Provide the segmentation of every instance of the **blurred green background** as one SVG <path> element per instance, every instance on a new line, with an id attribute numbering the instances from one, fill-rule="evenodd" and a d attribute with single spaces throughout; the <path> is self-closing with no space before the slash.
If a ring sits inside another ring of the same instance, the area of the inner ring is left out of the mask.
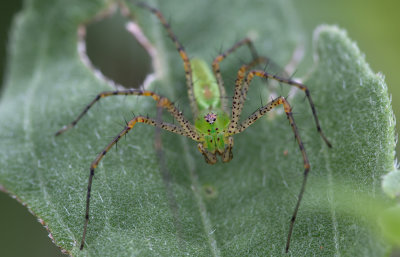
<path id="1" fill-rule="evenodd" d="M 399 66 L 400 52 L 400 1 L 390 0 L 355 0 L 351 1 L 345 0 L 326 1 L 314 0 L 298 0 L 293 1 L 303 23 L 306 34 L 306 52 L 305 61 L 306 65 L 302 65 L 299 69 L 298 74 L 304 73 L 312 60 L 311 48 L 312 34 L 316 26 L 323 23 L 330 24 L 336 24 L 347 30 L 350 38 L 356 41 L 361 51 L 365 53 L 367 61 L 375 72 L 382 72 L 385 76 L 392 98 L 393 108 L 396 116 L 400 116 L 400 76 L 395 74 Z M 63 256 L 58 248 L 52 244 L 47 232 L 37 221 L 35 217 L 28 212 L 26 208 L 4 193 L 0 192 L 0 232 L 0 246 L 1 256 Z M 10 26 L 14 14 L 22 8 L 22 0 L 2 1 L 0 5 L 0 78 L 3 84 L 6 61 L 7 44 Z M 127 63 L 122 62 L 121 66 L 132 67 L 129 56 L 126 52 L 122 55 Z M 123 40 L 133 45 L 135 42 L 123 35 Z M 121 26 L 121 19 L 115 19 L 114 22 Z M 140 78 L 131 78 L 127 81 L 140 81 Z M 127 82 L 121 81 L 120 82 L 128 86 Z M 97 29 L 99 34 L 104 33 Z M 397 147 L 397 157 L 398 153 L 400 149 Z M 107 38 L 116 39 L 112 36 Z M 99 38 L 98 43 L 103 39 Z M 131 54 L 136 54 L 131 50 Z M 399 130 L 397 125 L 397 134 Z"/>

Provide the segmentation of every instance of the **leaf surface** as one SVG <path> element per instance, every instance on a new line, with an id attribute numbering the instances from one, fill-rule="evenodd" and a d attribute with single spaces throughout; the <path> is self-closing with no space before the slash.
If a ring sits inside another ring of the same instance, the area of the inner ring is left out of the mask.
<path id="1" fill-rule="evenodd" d="M 75 128 L 58 137 L 53 137 L 56 131 L 74 119 L 95 94 L 113 88 L 100 79 L 80 60 L 77 50 L 77 27 L 112 5 L 113 1 L 60 1 L 37 0 L 26 1 L 24 9 L 14 22 L 6 84 L 0 103 L 0 183 L 5 190 L 14 195 L 47 225 L 57 246 L 74 256 L 283 256 L 289 224 L 303 177 L 302 159 L 285 116 L 279 109 L 235 137 L 234 159 L 229 163 L 210 166 L 205 163 L 194 142 L 166 132 L 162 134 L 163 150 L 166 164 L 160 167 L 154 147 L 154 128 L 139 124 L 118 146 L 117 150 L 110 151 L 96 170 L 92 193 L 91 216 L 84 251 L 78 249 L 82 233 L 89 166 L 95 157 L 122 128 L 118 124 L 132 109 L 135 113 L 155 115 L 155 104 L 150 99 L 111 97 L 92 109 Z M 335 27 L 321 26 L 315 35 L 315 67 L 305 82 L 310 88 L 323 129 L 333 144 L 332 150 L 326 147 L 316 131 L 310 109 L 301 92 L 290 93 L 289 98 L 295 109 L 295 118 L 311 162 L 311 171 L 306 191 L 295 225 L 290 252 L 294 256 L 382 256 L 389 248 L 376 232 L 366 224 L 365 217 L 348 214 L 337 207 L 342 199 L 335 196 L 335 181 L 342 180 L 351 195 L 360 193 L 375 197 L 381 194 L 381 176 L 393 169 L 394 124 L 390 102 L 383 78 L 371 71 L 357 47 L 344 32 Z M 150 2 L 170 18 L 172 29 L 192 57 L 200 57 L 211 63 L 219 48 L 226 49 L 245 36 L 252 36 L 259 54 L 268 56 L 283 66 L 290 61 L 294 50 L 302 41 L 301 29 L 288 1 L 256 1 L 251 3 L 224 1 Z M 150 88 L 170 98 L 190 117 L 189 104 L 186 95 L 183 66 L 178 54 L 157 19 L 147 11 L 128 4 L 143 31 L 157 49 L 160 63 L 157 69 L 158 79 Z M 247 49 L 242 49 L 220 64 L 228 93 L 232 95 L 233 85 L 237 70 L 243 62 L 251 60 Z M 260 98 L 266 103 L 272 95 L 264 95 L 265 83 L 255 79 L 246 105 L 244 117 L 260 106 Z M 275 94 L 288 94 L 285 89 L 268 87 Z"/>

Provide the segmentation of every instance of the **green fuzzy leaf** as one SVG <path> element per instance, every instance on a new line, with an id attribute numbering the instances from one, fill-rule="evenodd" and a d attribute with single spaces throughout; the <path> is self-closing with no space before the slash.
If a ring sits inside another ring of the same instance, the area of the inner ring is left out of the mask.
<path id="1" fill-rule="evenodd" d="M 135 97 L 110 97 L 91 109 L 75 128 L 58 137 L 53 136 L 56 131 L 73 120 L 98 92 L 114 88 L 99 77 L 80 60 L 77 49 L 77 28 L 112 5 L 114 1 L 67 1 L 33 0 L 26 2 L 23 12 L 16 19 L 13 27 L 6 83 L 0 104 L 0 186 L 15 196 L 45 223 L 56 244 L 64 251 L 74 256 L 283 256 L 290 221 L 303 178 L 303 163 L 298 146 L 293 140 L 293 133 L 281 108 L 235 137 L 234 158 L 230 163 L 211 165 L 205 163 L 194 142 L 167 132 L 162 134 L 163 153 L 166 163 L 159 162 L 154 145 L 154 128 L 139 124 L 103 160 L 97 169 L 92 189 L 91 214 L 84 251 L 79 250 L 84 218 L 89 167 L 96 156 L 123 127 L 117 125 L 130 111 L 155 117 L 154 100 Z M 309 106 L 302 92 L 290 93 L 289 100 L 294 108 L 296 122 L 310 159 L 311 169 L 305 195 L 296 220 L 289 254 L 295 256 L 384 256 L 390 249 L 367 215 L 340 207 L 346 199 L 341 195 L 349 195 L 347 206 L 358 207 L 365 202 L 354 201 L 355 195 L 363 195 L 373 200 L 382 197 L 381 176 L 393 170 L 394 148 L 394 119 L 384 79 L 371 71 L 357 47 L 344 32 L 335 27 L 323 26 L 317 29 L 314 42 L 316 62 L 305 83 L 310 89 L 324 131 L 333 145 L 332 150 L 326 146 L 317 133 Z M 287 1 L 170 1 L 150 2 L 170 18 L 171 27 L 191 57 L 200 57 L 211 63 L 220 48 L 227 49 L 245 36 L 251 36 L 260 55 L 267 55 L 283 66 L 289 62 L 295 49 L 302 41 L 302 33 L 294 12 Z M 157 80 L 150 88 L 170 98 L 190 117 L 189 104 L 186 95 L 183 65 L 176 50 L 157 19 L 147 11 L 127 3 L 139 25 L 157 50 L 158 64 L 156 68 Z M 268 87 L 259 79 L 254 79 L 242 119 L 260 106 L 260 97 L 265 103 L 271 98 L 263 90 L 287 96 L 287 86 Z M 228 95 L 232 95 L 237 68 L 251 57 L 246 49 L 241 49 L 220 64 Z M 347 189 L 337 192 L 337 180 Z"/>

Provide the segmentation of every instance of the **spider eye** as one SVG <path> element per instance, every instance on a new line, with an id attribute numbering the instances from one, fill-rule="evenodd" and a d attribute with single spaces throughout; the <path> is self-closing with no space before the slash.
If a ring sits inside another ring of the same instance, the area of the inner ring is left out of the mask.
<path id="1" fill-rule="evenodd" d="M 217 114 L 211 112 L 204 116 L 204 118 L 209 124 L 213 124 L 216 120 L 217 118 Z"/>

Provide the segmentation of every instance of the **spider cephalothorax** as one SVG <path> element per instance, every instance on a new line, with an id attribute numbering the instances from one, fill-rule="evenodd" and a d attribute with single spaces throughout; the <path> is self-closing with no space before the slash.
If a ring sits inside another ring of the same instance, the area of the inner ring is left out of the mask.
<path id="1" fill-rule="evenodd" d="M 206 110 L 198 116 L 195 122 L 196 129 L 203 139 L 203 141 L 198 144 L 198 149 L 203 155 L 207 163 L 211 164 L 215 164 L 217 161 L 216 155 L 218 154 L 222 156 L 222 161 L 226 162 L 230 161 L 233 157 L 231 151 L 233 144 L 233 138 L 227 135 L 227 131 L 230 120 L 228 114 L 221 110 L 216 110 L 210 111 Z"/>

